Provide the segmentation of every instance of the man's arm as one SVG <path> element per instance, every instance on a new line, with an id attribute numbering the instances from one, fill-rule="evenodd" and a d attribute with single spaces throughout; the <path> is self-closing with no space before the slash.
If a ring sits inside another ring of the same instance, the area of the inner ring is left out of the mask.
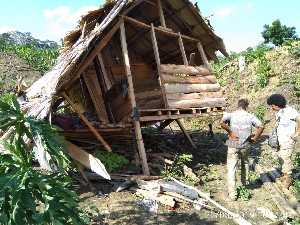
<path id="1" fill-rule="evenodd" d="M 222 128 L 228 132 L 229 138 L 235 141 L 238 141 L 238 138 L 230 128 L 225 122 L 226 121 L 221 120 L 220 124 Z"/>
<path id="2" fill-rule="evenodd" d="M 300 133 L 300 117 L 299 115 L 296 119 L 297 127 L 297 131 L 291 135 L 292 140 L 293 139 L 297 137 Z"/>
<path id="3" fill-rule="evenodd" d="M 264 128 L 264 125 L 262 124 L 261 123 L 258 127 L 257 131 L 254 136 L 254 137 L 251 138 L 252 142 L 256 142 L 260 136 L 263 132 Z"/>

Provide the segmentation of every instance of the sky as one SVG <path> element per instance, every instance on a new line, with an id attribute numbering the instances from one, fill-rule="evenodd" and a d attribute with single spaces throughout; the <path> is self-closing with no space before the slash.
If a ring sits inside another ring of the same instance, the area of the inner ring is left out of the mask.
<path id="1" fill-rule="evenodd" d="M 197 3 L 202 15 L 208 19 L 213 27 L 216 34 L 224 40 L 225 46 L 228 52 L 239 52 L 245 50 L 249 47 L 254 47 L 263 41 L 261 33 L 265 24 L 271 25 L 275 20 L 279 19 L 282 25 L 289 27 L 295 27 L 297 35 L 300 37 L 300 18 L 299 14 L 300 0 L 202 0 L 198 0 Z M 51 40 L 59 42 L 64 37 L 67 32 L 75 29 L 80 16 L 91 10 L 95 9 L 104 4 L 105 0 L 86 0 L 82 1 L 78 0 L 12 0 L 1 3 L 0 16 L 0 33 L 12 31 L 30 32 L 36 38 L 43 40 Z"/>

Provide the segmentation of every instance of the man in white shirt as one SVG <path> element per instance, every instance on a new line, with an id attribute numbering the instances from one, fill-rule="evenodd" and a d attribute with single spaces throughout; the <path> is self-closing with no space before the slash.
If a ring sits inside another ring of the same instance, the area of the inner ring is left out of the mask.
<path id="1" fill-rule="evenodd" d="M 242 99 L 238 101 L 238 108 L 235 112 L 227 113 L 225 112 L 222 119 L 220 123 L 221 127 L 227 131 L 229 136 L 227 143 L 228 148 L 227 155 L 228 182 L 228 195 L 229 199 L 233 201 L 237 199 L 236 178 L 236 171 L 238 163 L 239 155 L 241 158 L 241 181 L 243 185 L 248 184 L 249 176 L 249 162 L 248 158 L 250 150 L 250 142 L 256 142 L 259 137 L 262 133 L 264 129 L 264 126 L 260 120 L 254 115 L 248 112 L 247 111 L 249 103 L 247 99 Z M 252 135 L 252 127 L 254 126 L 258 128 L 255 134 L 256 135 Z M 226 125 L 228 121 L 230 125 Z"/>
<path id="2" fill-rule="evenodd" d="M 279 151 L 279 160 L 281 167 L 282 173 L 283 175 L 278 179 L 282 182 L 282 186 L 287 188 L 291 185 L 292 177 L 292 154 L 295 148 L 295 142 L 297 138 L 300 133 L 300 114 L 293 108 L 286 105 L 286 100 L 283 95 L 279 94 L 272 94 L 267 100 L 267 104 L 271 106 L 274 111 L 276 112 L 275 116 L 277 128 L 277 133 L 279 145 L 278 149 Z"/>

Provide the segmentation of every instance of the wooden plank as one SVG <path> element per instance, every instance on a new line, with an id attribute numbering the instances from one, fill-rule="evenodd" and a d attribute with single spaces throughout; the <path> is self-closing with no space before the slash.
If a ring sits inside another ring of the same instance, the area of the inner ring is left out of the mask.
<path id="1" fill-rule="evenodd" d="M 65 141 L 67 145 L 68 153 L 72 158 L 81 163 L 104 178 L 108 179 L 109 180 L 111 179 L 110 176 L 106 170 L 104 165 L 101 162 L 101 161 L 77 146 L 66 140 Z"/>
<path id="2" fill-rule="evenodd" d="M 210 92 L 219 91 L 220 89 L 220 84 L 218 83 L 214 84 L 188 84 L 170 85 L 165 85 L 165 92 L 166 94 L 177 93 L 183 93 L 202 92 Z"/>
<path id="3" fill-rule="evenodd" d="M 215 92 L 210 92 L 194 93 L 190 93 L 186 94 L 184 93 L 166 94 L 167 99 L 170 100 L 184 100 L 197 99 L 214 98 L 222 98 L 223 96 L 222 91 L 217 91 Z"/>
<path id="4" fill-rule="evenodd" d="M 128 86 L 131 103 L 133 110 L 136 106 L 135 97 L 133 86 L 132 78 L 128 53 L 125 31 L 124 21 L 121 22 L 120 29 L 121 43 L 123 56 L 125 67 L 126 77 L 127 75 Z M 145 175 L 150 175 L 149 167 L 148 167 L 145 149 L 142 136 L 141 129 L 139 121 L 134 120 L 134 124 L 136 136 L 136 138 L 140 156 L 142 161 L 142 168 Z"/>
<path id="5" fill-rule="evenodd" d="M 212 70 L 208 69 L 209 68 L 191 66 L 183 65 L 165 64 L 161 64 L 161 73 L 172 74 L 177 74 L 196 75 L 213 75 L 213 74 Z"/>
<path id="6" fill-rule="evenodd" d="M 171 83 L 190 84 L 213 84 L 217 83 L 217 81 L 216 76 L 212 75 L 202 76 L 185 76 L 166 74 L 162 73 L 162 78 L 164 83 Z"/>
<path id="7" fill-rule="evenodd" d="M 211 66 L 208 61 L 202 46 L 201 42 L 199 41 L 197 44 L 198 49 L 200 53 L 202 60 L 204 64 L 207 68 L 211 69 Z"/>
<path id="8" fill-rule="evenodd" d="M 131 113 L 132 109 L 133 109 L 131 103 L 129 99 L 127 98 L 124 99 L 122 96 L 122 94 L 119 94 L 118 96 L 114 98 L 111 102 L 111 110 L 115 121 L 118 122 L 125 116 Z"/>
<path id="9" fill-rule="evenodd" d="M 89 74 L 85 72 L 84 71 L 83 76 L 84 80 L 88 89 L 90 96 L 93 102 L 98 115 L 99 120 L 105 122 L 109 122 L 105 106 L 104 101 L 102 97 L 102 94 L 98 79 L 96 75 L 97 74 Z"/>
<path id="10" fill-rule="evenodd" d="M 110 79 L 106 71 L 103 60 L 101 53 L 100 52 L 97 56 L 100 64 L 102 74 L 103 74 L 104 79 L 107 91 L 108 90 L 113 86 L 113 85 L 112 81 L 114 81 Z"/>
<path id="11" fill-rule="evenodd" d="M 62 93 L 63 96 L 68 102 L 80 117 L 84 122 L 91 130 L 96 136 L 97 138 L 102 144 L 105 148 L 107 150 L 110 152 L 112 151 L 108 144 L 107 144 L 101 136 L 88 120 L 85 117 L 77 107 L 68 96 L 67 96 L 65 92 Z"/>
<path id="12" fill-rule="evenodd" d="M 182 52 L 182 56 L 184 64 L 184 65 L 188 65 L 188 62 L 184 47 L 181 35 L 179 32 L 179 38 L 178 38 L 181 54 Z"/>
<path id="13" fill-rule="evenodd" d="M 203 107 L 219 107 L 226 106 L 226 100 L 223 98 L 214 98 L 212 99 L 201 99 L 183 100 L 179 100 L 181 101 L 175 100 L 168 100 L 168 103 L 171 108 L 184 108 Z"/>

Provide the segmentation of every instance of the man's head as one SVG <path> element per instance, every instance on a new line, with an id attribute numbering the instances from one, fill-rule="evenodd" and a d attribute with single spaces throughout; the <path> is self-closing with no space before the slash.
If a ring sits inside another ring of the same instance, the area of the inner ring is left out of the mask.
<path id="1" fill-rule="evenodd" d="M 238 107 L 241 108 L 246 109 L 248 107 L 249 103 L 247 99 L 240 99 L 238 102 Z"/>
<path id="2" fill-rule="evenodd" d="M 280 94 L 272 94 L 267 100 L 267 104 L 272 106 L 273 109 L 273 105 L 278 107 L 280 108 L 284 108 L 286 105 L 286 100 L 284 96 Z"/>

